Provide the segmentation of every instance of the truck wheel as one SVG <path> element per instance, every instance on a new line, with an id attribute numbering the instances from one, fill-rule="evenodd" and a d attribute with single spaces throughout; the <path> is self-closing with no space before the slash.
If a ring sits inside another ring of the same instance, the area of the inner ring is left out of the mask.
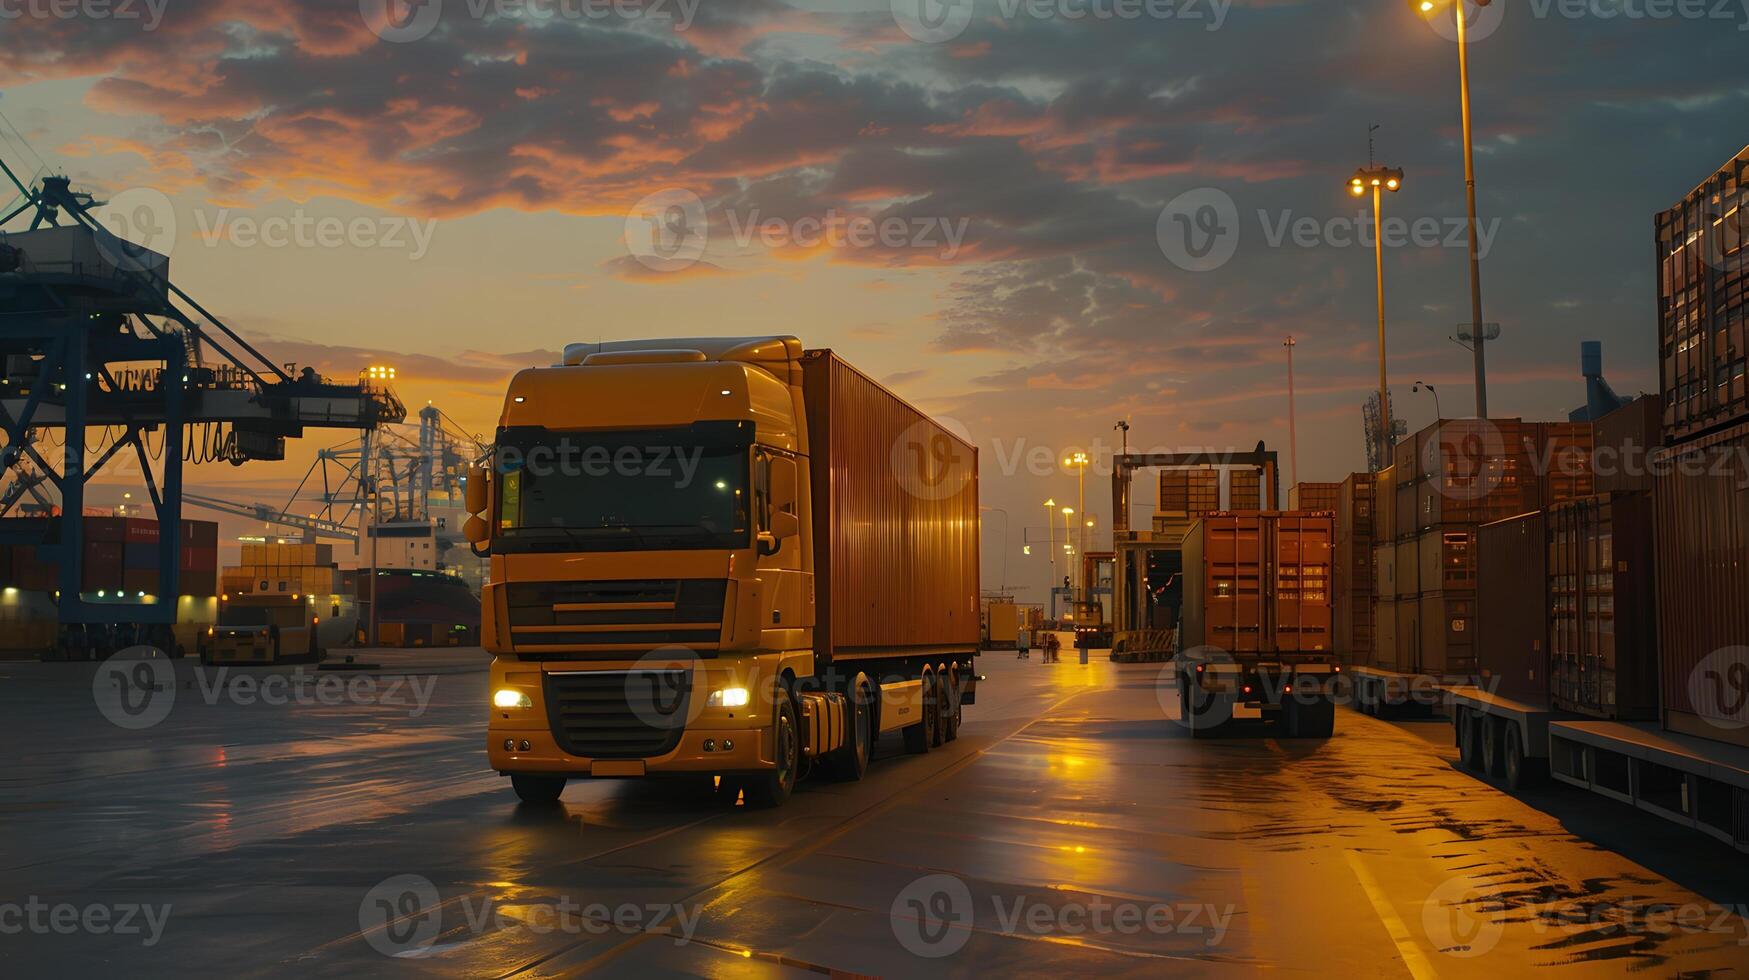
<path id="1" fill-rule="evenodd" d="M 1482 768 L 1479 732 L 1482 720 L 1467 709 L 1459 709 L 1456 723 L 1459 758 L 1461 767 L 1472 772 L 1480 772 Z"/>
<path id="2" fill-rule="evenodd" d="M 922 700 L 921 717 L 918 722 L 902 730 L 902 734 L 906 751 L 912 754 L 925 754 L 935 742 L 934 733 L 935 721 L 933 671 L 925 669 L 922 678 Z"/>
<path id="3" fill-rule="evenodd" d="M 943 741 L 951 741 L 956 740 L 963 716 L 961 678 L 957 664 L 950 668 L 945 689 L 947 693 L 946 708 L 943 718 Z"/>
<path id="4" fill-rule="evenodd" d="M 566 784 L 566 777 L 525 775 L 513 774 L 511 778 L 513 788 L 517 795 L 523 802 L 531 804 L 551 804 L 557 802 Z"/>
<path id="5" fill-rule="evenodd" d="M 833 768 L 840 777 L 848 781 L 861 780 L 866 772 L 873 744 L 871 694 L 869 685 L 865 677 L 859 674 L 853 680 L 847 707 L 849 729 L 846 744 L 833 755 Z"/>
<path id="6" fill-rule="evenodd" d="M 1504 768 L 1502 763 L 1504 726 L 1502 720 L 1495 718 L 1485 718 L 1481 726 L 1481 760 L 1484 774 L 1495 777 L 1503 775 Z"/>
<path id="7" fill-rule="evenodd" d="M 1190 731 L 1192 738 L 1212 737 L 1219 732 L 1222 726 L 1213 722 L 1207 717 L 1212 703 L 1212 696 L 1205 696 L 1188 672 L 1179 675 L 1178 685 L 1180 694 L 1180 723 Z"/>
<path id="8" fill-rule="evenodd" d="M 1541 772 L 1538 766 L 1540 760 L 1530 759 L 1526 753 L 1519 727 L 1515 722 L 1506 726 L 1504 744 L 1504 757 L 1503 761 L 1506 786 L 1513 791 L 1532 788 L 1537 785 Z"/>
<path id="9" fill-rule="evenodd" d="M 796 781 L 800 759 L 799 735 L 794 704 L 786 692 L 780 692 L 774 749 L 776 768 L 770 771 L 747 777 L 743 784 L 747 805 L 756 808 L 774 808 L 782 805 L 791 797 Z"/>
<path id="10" fill-rule="evenodd" d="M 952 707 L 949 702 L 950 694 L 945 671 L 938 669 L 934 675 L 934 710 L 933 715 L 935 723 L 931 741 L 931 747 L 940 747 L 947 741 L 948 719 Z"/>

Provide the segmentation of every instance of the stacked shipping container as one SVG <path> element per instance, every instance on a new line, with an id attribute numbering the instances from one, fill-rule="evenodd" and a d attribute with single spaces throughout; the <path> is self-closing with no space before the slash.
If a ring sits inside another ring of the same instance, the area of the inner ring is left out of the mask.
<path id="1" fill-rule="evenodd" d="M 1672 731 L 1749 746 L 1749 554 L 1749 398 L 1745 377 L 1749 348 L 1749 249 L 1745 248 L 1745 205 L 1749 203 L 1749 151 L 1747 147 L 1671 208 L 1656 217 L 1662 437 L 1669 453 L 1652 477 L 1656 509 L 1657 597 L 1662 721 Z"/>
<path id="2" fill-rule="evenodd" d="M 86 517 L 84 526 L 80 592 L 159 596 L 159 524 L 154 521 L 136 518 Z M 205 597 L 218 594 L 217 547 L 217 523 L 187 520 L 181 522 L 177 594 Z M 53 592 L 59 589 L 59 565 L 42 545 L 0 545 L 0 584 L 24 592 Z M 60 521 L 24 517 L 5 521 L 10 533 L 42 538 L 49 548 Z"/>
<path id="3" fill-rule="evenodd" d="M 1368 663 L 1373 653 L 1374 629 L 1374 475 L 1369 473 L 1354 473 L 1338 485 L 1335 503 L 1336 538 L 1332 577 L 1335 590 L 1333 613 L 1335 624 L 1335 649 L 1351 663 Z"/>

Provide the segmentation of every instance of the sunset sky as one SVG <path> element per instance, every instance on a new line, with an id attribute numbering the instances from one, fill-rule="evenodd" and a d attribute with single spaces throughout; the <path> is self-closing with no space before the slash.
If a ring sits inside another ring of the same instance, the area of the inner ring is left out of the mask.
<path id="1" fill-rule="evenodd" d="M 554 5 L 434 0 L 408 14 L 415 36 L 384 40 L 380 0 L 141 0 L 102 17 L 36 15 L 20 0 L 0 20 L 0 154 L 22 176 L 53 171 L 128 207 L 183 288 L 278 360 L 347 378 L 369 363 L 394 363 L 410 407 L 432 400 L 466 427 L 489 434 L 506 379 L 519 367 L 551 363 L 565 342 L 705 334 L 790 334 L 840 353 L 931 413 L 957 422 L 981 445 L 985 504 L 1006 511 L 986 523 L 985 580 L 1042 599 L 1044 548 L 1022 557 L 1022 534 L 1041 539 L 1044 498 L 1073 496 L 1073 476 L 1006 466 L 1034 445 L 1061 452 L 1115 441 L 1114 422 L 1129 418 L 1133 448 L 1270 445 L 1287 452 L 1285 336 L 1295 336 L 1300 478 L 1333 481 L 1364 465 L 1359 407 L 1376 381 L 1372 251 L 1350 226 L 1371 222 L 1343 185 L 1367 159 L 1368 124 L 1377 123 L 1377 159 L 1407 172 L 1385 212 L 1435 233 L 1386 249 L 1390 371 L 1399 409 L 1417 429 L 1434 418 L 1434 402 L 1409 384 L 1434 382 L 1447 416 L 1473 413 L 1470 355 L 1445 338 L 1468 314 L 1456 46 L 1401 0 L 1202 0 L 1149 4 L 978 0 L 951 38 L 918 40 L 917 0 L 852 3 L 715 0 Z M 1652 219 L 1749 142 L 1749 16 L 1739 3 L 1695 7 L 1707 16 L 1632 17 L 1610 0 L 1588 5 L 1495 0 L 1471 43 L 1486 318 L 1505 331 L 1489 352 L 1493 415 L 1554 419 L 1583 401 L 1578 342 L 1604 340 L 1607 373 L 1618 391 L 1657 390 Z M 1186 193 L 1232 201 L 1238 233 L 1232 258 L 1210 271 L 1189 271 L 1160 245 L 1161 210 Z M 635 231 L 651 197 L 701 201 L 707 237 L 697 261 L 641 261 Z M 282 499 L 315 450 L 345 437 L 318 432 L 281 465 L 199 467 L 190 484 L 244 499 Z M 748 230 L 808 218 L 842 226 L 871 218 L 905 234 L 826 244 Z M 1088 475 L 1088 507 L 1108 524 L 1108 480 Z M 274 220 L 340 235 L 271 242 Z"/>

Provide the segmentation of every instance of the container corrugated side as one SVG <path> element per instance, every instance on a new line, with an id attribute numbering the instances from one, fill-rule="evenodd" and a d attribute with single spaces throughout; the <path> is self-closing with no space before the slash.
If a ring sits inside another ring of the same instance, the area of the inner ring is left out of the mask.
<path id="1" fill-rule="evenodd" d="M 1745 683 L 1749 666 L 1749 490 L 1749 426 L 1743 426 L 1709 439 L 1699 440 L 1676 453 L 1656 479 L 1657 604 L 1664 724 L 1670 730 L 1749 746 L 1749 687 Z"/>
<path id="2" fill-rule="evenodd" d="M 976 449 L 826 349 L 803 355 L 803 383 L 810 438 L 816 561 L 816 649 L 824 658 L 891 655 L 909 650 L 977 648 L 980 634 L 978 468 Z"/>
<path id="3" fill-rule="evenodd" d="M 1476 555 L 1477 573 L 1477 671 L 1484 686 L 1504 696 L 1518 700 L 1541 701 L 1548 695 L 1548 654 L 1547 539 L 1545 517 L 1540 511 L 1481 526 L 1477 533 Z"/>

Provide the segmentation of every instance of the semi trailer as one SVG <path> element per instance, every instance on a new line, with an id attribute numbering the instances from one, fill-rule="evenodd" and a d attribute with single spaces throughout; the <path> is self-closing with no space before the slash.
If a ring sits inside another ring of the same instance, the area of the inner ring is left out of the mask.
<path id="1" fill-rule="evenodd" d="M 1276 721 L 1286 737 L 1328 737 L 1333 733 L 1335 709 L 1334 687 L 1342 669 L 1332 646 L 1331 560 L 1334 524 L 1331 512 L 1253 512 L 1208 514 L 1193 524 L 1183 540 L 1184 602 L 1175 675 L 1180 698 L 1180 720 L 1197 738 L 1218 733 L 1231 721 L 1246 714 Z"/>
<path id="2" fill-rule="evenodd" d="M 559 366 L 521 371 L 506 391 L 491 467 L 468 479 L 466 537 L 490 559 L 490 580 L 482 593 L 482 635 L 492 660 L 488 756 L 525 802 L 553 802 L 569 779 L 674 776 L 727 786 L 750 805 L 780 806 L 809 771 L 828 768 L 843 778 L 860 779 L 879 735 L 900 731 L 906 750 L 919 753 L 957 737 L 963 706 L 975 703 L 980 632 L 978 468 L 976 448 L 827 350 L 807 350 L 792 336 L 634 341 L 569 345 Z"/>

